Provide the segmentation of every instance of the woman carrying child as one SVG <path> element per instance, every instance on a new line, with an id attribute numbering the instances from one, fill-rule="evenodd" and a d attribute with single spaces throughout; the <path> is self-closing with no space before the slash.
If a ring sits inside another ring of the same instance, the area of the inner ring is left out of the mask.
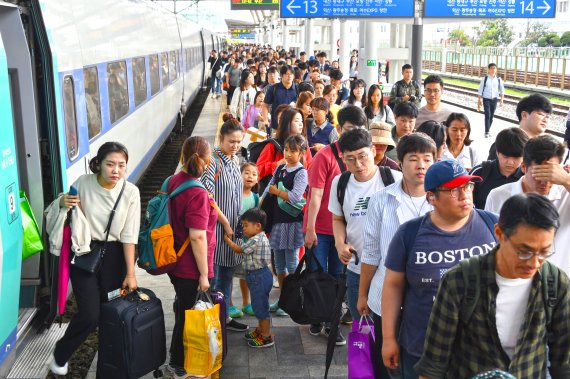
<path id="1" fill-rule="evenodd" d="M 280 288 L 282 288 L 284 276 L 294 272 L 297 266 L 299 250 L 304 244 L 304 238 L 302 229 L 304 196 L 308 183 L 308 174 L 302 163 L 303 156 L 307 149 L 306 140 L 300 135 L 293 135 L 286 139 L 284 146 L 284 157 L 285 163 L 278 166 L 262 197 L 263 208 L 272 213 L 267 217 L 273 221 L 269 231 L 271 247 L 274 251 L 275 268 Z M 288 314 L 279 308 L 277 302 L 270 306 L 270 311 L 275 311 L 277 316 L 284 316 Z"/>

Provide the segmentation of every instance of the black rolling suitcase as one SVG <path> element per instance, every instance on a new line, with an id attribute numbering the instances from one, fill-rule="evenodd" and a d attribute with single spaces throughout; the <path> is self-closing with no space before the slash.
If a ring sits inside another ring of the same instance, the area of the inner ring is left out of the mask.
<path id="1" fill-rule="evenodd" d="M 150 289 L 138 288 L 144 294 L 140 296 L 135 290 L 124 297 L 115 299 L 102 305 L 99 327 L 99 341 L 98 374 L 101 379 L 132 379 L 141 377 L 154 371 L 156 377 L 161 375 L 160 367 L 166 361 L 166 342 L 164 316 L 161 302 Z M 141 299 L 144 295 L 148 295 L 148 300 Z"/>

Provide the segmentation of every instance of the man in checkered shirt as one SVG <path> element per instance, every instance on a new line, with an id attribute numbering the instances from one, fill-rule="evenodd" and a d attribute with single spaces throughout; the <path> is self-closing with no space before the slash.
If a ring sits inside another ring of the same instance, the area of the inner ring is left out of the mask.
<path id="1" fill-rule="evenodd" d="M 457 265 L 444 275 L 433 307 L 425 340 L 423 356 L 415 367 L 417 373 L 424 379 L 449 378 L 470 378 L 477 374 L 490 369 L 498 369 L 506 371 L 520 379 L 539 379 L 547 377 L 547 364 L 552 379 L 570 378 L 570 304 L 569 280 L 566 274 L 545 259 L 554 253 L 554 236 L 559 224 L 559 216 L 557 210 L 547 198 L 536 194 L 520 194 L 512 197 L 504 203 L 495 230 L 499 243 L 489 254 L 473 258 L 468 263 L 480 272 L 480 296 L 473 296 L 474 308 L 471 314 L 464 312 L 464 303 L 468 293 L 464 276 L 473 277 L 472 270 Z M 556 246 L 560 253 L 567 252 L 567 246 Z M 551 315 L 549 324 L 547 316 L 547 306 Z"/>

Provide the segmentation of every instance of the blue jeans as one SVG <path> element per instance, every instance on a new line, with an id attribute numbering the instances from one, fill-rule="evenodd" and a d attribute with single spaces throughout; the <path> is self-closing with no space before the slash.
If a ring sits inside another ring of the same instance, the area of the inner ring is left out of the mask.
<path id="1" fill-rule="evenodd" d="M 414 368 L 414 366 L 420 359 L 420 357 L 416 357 L 409 354 L 405 349 L 401 347 L 400 350 L 400 366 L 402 367 L 403 375 L 403 379 L 418 379 L 419 377 Z"/>
<path id="2" fill-rule="evenodd" d="M 221 92 L 221 80 L 216 78 L 217 77 L 213 76 L 211 78 L 211 87 L 212 93 L 216 94 L 220 94 Z"/>
<path id="3" fill-rule="evenodd" d="M 483 98 L 483 105 L 485 117 L 485 133 L 489 133 L 493 119 L 497 104 L 498 98 L 490 99 Z"/>
<path id="4" fill-rule="evenodd" d="M 317 245 L 313 249 L 313 253 L 324 270 L 336 278 L 338 278 L 342 272 L 343 266 L 338 256 L 333 235 L 317 234 Z M 317 270 L 317 265 L 311 260 L 309 266 L 311 270 Z"/>
<path id="5" fill-rule="evenodd" d="M 286 273 L 290 274 L 294 273 L 298 264 L 298 257 L 299 249 L 274 249 L 274 257 L 275 269 L 277 275 Z"/>
<path id="6" fill-rule="evenodd" d="M 347 270 L 347 279 L 346 283 L 347 287 L 347 300 L 349 309 L 353 320 L 359 320 L 360 315 L 357 309 L 357 305 L 359 292 L 359 287 L 360 275 L 349 270 Z"/>
<path id="7" fill-rule="evenodd" d="M 273 278 L 270 270 L 266 265 L 266 267 L 256 270 L 246 272 L 246 279 L 250 293 L 251 303 L 255 317 L 259 320 L 267 320 L 270 318 L 269 311 L 269 294 L 272 288 L 273 282 Z"/>
<path id="8" fill-rule="evenodd" d="M 230 307 L 232 289 L 233 275 L 236 267 L 230 267 L 220 266 L 214 263 L 214 289 L 221 291 L 225 295 L 226 299 L 226 314 L 229 315 L 230 313 L 229 309 Z"/>

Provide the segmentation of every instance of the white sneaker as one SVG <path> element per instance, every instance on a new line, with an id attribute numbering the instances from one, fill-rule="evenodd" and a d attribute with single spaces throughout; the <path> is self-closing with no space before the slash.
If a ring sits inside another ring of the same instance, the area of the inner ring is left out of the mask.
<path id="1" fill-rule="evenodd" d="M 211 98 L 214 99 L 216 98 L 216 94 L 212 94 Z"/>
<path id="2" fill-rule="evenodd" d="M 66 362 L 64 366 L 58 366 L 52 354 L 52 361 L 51 361 L 49 366 L 50 370 L 53 374 L 63 376 L 67 375 L 68 371 L 68 363 Z"/>

